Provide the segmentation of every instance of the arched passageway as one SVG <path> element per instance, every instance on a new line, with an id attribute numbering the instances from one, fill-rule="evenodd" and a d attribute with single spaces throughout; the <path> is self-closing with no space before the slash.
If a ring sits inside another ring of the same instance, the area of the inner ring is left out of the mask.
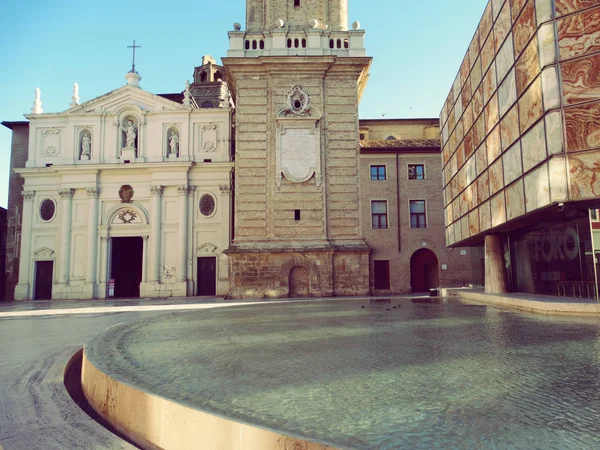
<path id="1" fill-rule="evenodd" d="M 426 292 L 430 289 L 439 287 L 439 276 L 438 261 L 434 252 L 428 249 L 423 249 L 416 250 L 411 257 L 410 263 L 411 277 L 411 286 L 412 292 Z"/>
<path id="2" fill-rule="evenodd" d="M 305 297 L 309 296 L 310 292 L 310 288 L 309 273 L 307 269 L 300 266 L 296 266 L 291 269 L 289 276 L 289 297 Z"/>

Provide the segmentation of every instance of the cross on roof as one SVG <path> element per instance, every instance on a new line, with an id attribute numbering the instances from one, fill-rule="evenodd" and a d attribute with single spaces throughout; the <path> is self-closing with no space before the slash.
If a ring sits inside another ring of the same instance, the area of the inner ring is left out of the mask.
<path id="1" fill-rule="evenodd" d="M 135 40 L 133 40 L 133 45 L 131 46 L 127 46 L 127 48 L 132 48 L 133 50 L 132 68 L 130 72 L 131 73 L 137 73 L 135 69 L 135 52 L 136 48 L 140 48 L 143 46 L 137 46 Z"/>

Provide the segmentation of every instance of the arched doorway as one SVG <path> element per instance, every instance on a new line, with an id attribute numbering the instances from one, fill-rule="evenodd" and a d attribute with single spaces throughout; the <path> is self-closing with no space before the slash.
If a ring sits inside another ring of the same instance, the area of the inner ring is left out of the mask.
<path id="1" fill-rule="evenodd" d="M 305 297 L 309 296 L 310 292 L 310 287 L 309 274 L 308 270 L 300 266 L 296 266 L 291 269 L 289 276 L 289 297 Z"/>
<path id="2" fill-rule="evenodd" d="M 410 263 L 411 277 L 411 286 L 412 292 L 426 292 L 430 289 L 439 287 L 439 280 L 438 261 L 436 256 L 433 251 L 424 248 L 416 251 L 411 257 Z"/>

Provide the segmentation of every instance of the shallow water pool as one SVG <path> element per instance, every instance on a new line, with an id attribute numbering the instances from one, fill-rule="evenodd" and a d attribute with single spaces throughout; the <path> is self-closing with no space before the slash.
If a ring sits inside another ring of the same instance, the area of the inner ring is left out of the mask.
<path id="1" fill-rule="evenodd" d="M 107 369 L 119 379 L 171 399 L 219 415 L 342 448 L 364 449 L 445 448 L 543 449 L 600 448 L 600 320 L 532 315 L 443 299 L 386 300 L 302 302 L 248 306 L 170 314 L 136 323 L 121 330 L 112 328 L 91 341 L 87 350 L 102 370 L 101 339 L 116 346 L 120 353 L 106 360 Z"/>

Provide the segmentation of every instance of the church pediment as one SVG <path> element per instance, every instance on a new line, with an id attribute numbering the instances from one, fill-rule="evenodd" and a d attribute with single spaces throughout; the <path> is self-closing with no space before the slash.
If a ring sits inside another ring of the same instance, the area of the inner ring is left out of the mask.
<path id="1" fill-rule="evenodd" d="M 54 257 L 54 251 L 46 247 L 43 247 L 34 252 L 35 258 L 35 260 L 44 260 L 53 259 Z"/>
<path id="2" fill-rule="evenodd" d="M 124 109 L 132 108 L 141 111 L 153 113 L 175 111 L 186 111 L 183 105 L 165 98 L 148 92 L 128 85 L 108 93 L 66 110 L 63 114 L 74 115 L 97 114 L 103 113 L 116 114 Z"/>

